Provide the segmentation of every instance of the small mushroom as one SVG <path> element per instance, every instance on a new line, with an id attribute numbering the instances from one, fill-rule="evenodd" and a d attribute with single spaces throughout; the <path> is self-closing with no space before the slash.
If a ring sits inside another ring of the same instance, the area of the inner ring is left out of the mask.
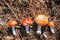
<path id="1" fill-rule="evenodd" d="M 12 27 L 12 31 L 13 35 L 16 35 L 15 28 L 16 24 L 17 26 L 17 21 L 13 20 L 9 20 L 8 22 L 8 26 L 11 27 Z"/>
<path id="2" fill-rule="evenodd" d="M 35 17 L 35 21 L 38 26 L 37 30 L 37 34 L 41 34 L 41 26 L 43 26 L 47 24 L 48 22 L 48 17 L 47 19 L 46 15 L 40 14 Z"/>
<path id="3" fill-rule="evenodd" d="M 29 27 L 32 23 L 32 22 L 31 18 L 24 18 L 24 20 L 23 18 L 21 22 L 26 28 L 26 33 L 29 33 Z"/>
<path id="4" fill-rule="evenodd" d="M 52 33 L 56 33 L 54 31 L 54 22 L 52 21 L 50 21 L 48 25 L 49 26 Z"/>

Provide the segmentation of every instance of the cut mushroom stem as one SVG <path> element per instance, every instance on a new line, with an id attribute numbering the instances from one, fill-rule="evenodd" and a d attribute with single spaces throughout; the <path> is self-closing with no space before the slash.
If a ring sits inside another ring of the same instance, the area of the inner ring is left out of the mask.
<path id="1" fill-rule="evenodd" d="M 13 25 L 12 30 L 13 35 L 17 35 L 15 29 L 15 27 Z"/>
<path id="2" fill-rule="evenodd" d="M 41 34 L 41 26 L 38 25 L 37 32 L 37 34 Z"/>
<path id="3" fill-rule="evenodd" d="M 54 30 L 54 28 L 52 27 L 50 27 L 51 32 L 54 33 L 55 33 Z"/>
<path id="4" fill-rule="evenodd" d="M 28 26 L 24 26 L 26 27 L 26 33 L 29 33 L 29 27 Z"/>

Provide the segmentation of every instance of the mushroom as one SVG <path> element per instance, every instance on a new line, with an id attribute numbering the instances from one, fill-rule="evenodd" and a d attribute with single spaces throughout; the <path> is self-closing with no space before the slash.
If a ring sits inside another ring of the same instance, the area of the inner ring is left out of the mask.
<path id="1" fill-rule="evenodd" d="M 52 33 L 56 33 L 54 31 L 54 23 L 55 22 L 51 21 L 48 23 L 48 27 L 49 26 Z"/>
<path id="2" fill-rule="evenodd" d="M 41 34 L 41 26 L 43 26 L 47 24 L 48 22 L 48 17 L 47 19 L 46 15 L 42 14 L 38 14 L 37 16 L 36 14 L 35 21 L 38 26 L 37 30 L 37 34 Z"/>
<path id="3" fill-rule="evenodd" d="M 8 26 L 11 27 L 12 27 L 12 31 L 13 35 L 16 35 L 15 28 L 16 24 L 17 26 L 17 21 L 15 20 L 9 20 L 8 22 Z"/>
<path id="4" fill-rule="evenodd" d="M 23 18 L 21 22 L 26 28 L 26 33 L 29 33 L 29 27 L 32 23 L 32 22 L 31 18 L 24 18 L 24 20 Z"/>

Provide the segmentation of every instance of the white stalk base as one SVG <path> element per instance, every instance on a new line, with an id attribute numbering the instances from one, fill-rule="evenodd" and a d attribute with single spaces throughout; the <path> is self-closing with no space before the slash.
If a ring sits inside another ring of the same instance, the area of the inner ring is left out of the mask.
<path id="1" fill-rule="evenodd" d="M 17 35 L 15 31 L 15 27 L 12 27 L 12 31 L 13 35 Z"/>
<path id="2" fill-rule="evenodd" d="M 41 34 L 41 26 L 38 26 L 37 30 L 37 34 Z"/>
<path id="3" fill-rule="evenodd" d="M 56 33 L 54 31 L 54 28 L 52 27 L 50 27 L 52 33 Z"/>
<path id="4" fill-rule="evenodd" d="M 26 26 L 26 33 L 29 33 L 29 28 L 30 27 Z"/>

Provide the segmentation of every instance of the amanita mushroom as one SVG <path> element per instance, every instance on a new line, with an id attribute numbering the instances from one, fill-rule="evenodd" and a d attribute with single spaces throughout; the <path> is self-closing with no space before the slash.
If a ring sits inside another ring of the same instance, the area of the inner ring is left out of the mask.
<path id="1" fill-rule="evenodd" d="M 46 15 L 40 14 L 35 17 L 35 21 L 38 26 L 37 31 L 37 33 L 41 34 L 41 26 L 43 26 L 47 24 L 48 23 L 48 19 Z"/>
<path id="2" fill-rule="evenodd" d="M 9 20 L 8 22 L 8 26 L 11 27 L 12 27 L 12 31 L 13 35 L 16 35 L 15 28 L 16 24 L 17 26 L 17 21 L 15 20 Z"/>
<path id="3" fill-rule="evenodd" d="M 26 33 L 29 33 L 29 26 L 30 26 L 32 22 L 31 18 L 24 18 L 24 20 L 23 18 L 21 22 L 26 28 Z"/>
<path id="4" fill-rule="evenodd" d="M 52 33 L 56 33 L 54 31 L 54 22 L 52 21 L 50 21 L 48 25 L 49 26 Z"/>

